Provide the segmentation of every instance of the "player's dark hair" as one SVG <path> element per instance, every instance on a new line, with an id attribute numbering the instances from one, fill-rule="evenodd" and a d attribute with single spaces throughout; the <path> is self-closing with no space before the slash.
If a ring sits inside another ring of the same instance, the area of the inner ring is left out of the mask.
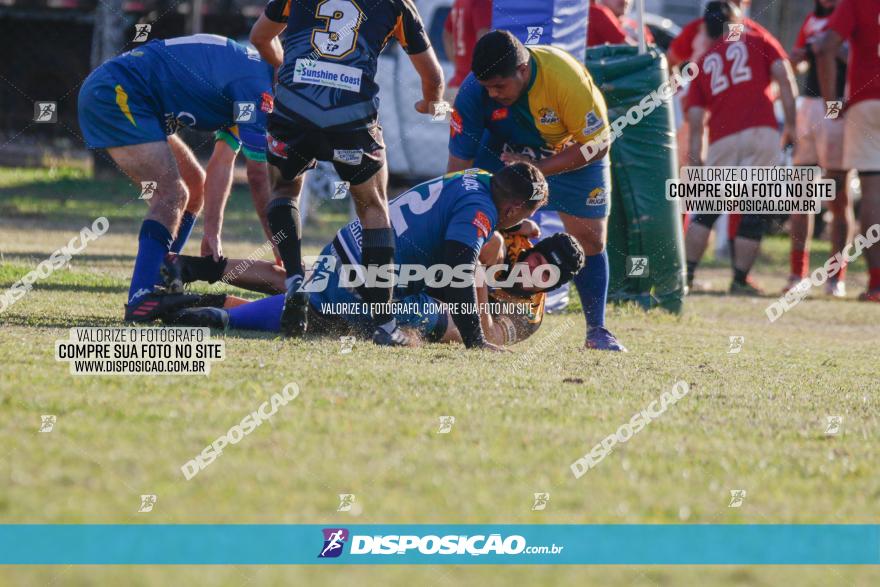
<path id="1" fill-rule="evenodd" d="M 474 75 L 478 80 L 483 81 L 497 77 L 507 78 L 515 75 L 518 66 L 528 62 L 529 54 L 524 45 L 511 33 L 505 30 L 496 30 L 488 33 L 478 40 L 474 48 L 471 69 Z"/>
<path id="2" fill-rule="evenodd" d="M 704 15 L 704 22 L 707 36 L 712 39 L 718 39 L 724 33 L 725 25 L 738 19 L 740 13 L 738 8 L 732 3 L 728 1 L 713 1 L 706 4 Z"/>
<path id="3" fill-rule="evenodd" d="M 828 8 L 822 5 L 821 0 L 815 0 L 815 4 L 814 13 L 817 17 L 823 17 L 828 16 L 833 13 L 835 7 Z"/>
<path id="4" fill-rule="evenodd" d="M 526 162 L 519 162 L 505 167 L 493 175 L 491 182 L 491 187 L 493 199 L 498 202 L 504 201 L 529 204 L 535 208 L 546 203 L 549 191 L 546 180 L 542 172 L 533 164 Z"/>

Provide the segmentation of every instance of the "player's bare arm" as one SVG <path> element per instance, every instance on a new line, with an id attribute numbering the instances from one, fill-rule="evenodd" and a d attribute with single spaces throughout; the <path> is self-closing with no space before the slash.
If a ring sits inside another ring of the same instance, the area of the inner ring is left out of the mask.
<path id="1" fill-rule="evenodd" d="M 818 78 L 823 97 L 826 102 L 837 100 L 836 92 L 837 82 L 837 72 L 836 59 L 843 43 L 842 37 L 835 30 L 827 30 L 817 44 L 816 65 L 818 72 Z"/>
<path id="2" fill-rule="evenodd" d="M 207 175 L 205 183 L 205 211 L 204 218 L 205 224 L 201 250 L 201 255 L 212 255 L 215 260 L 219 260 L 223 256 L 221 238 L 224 210 L 232 187 L 234 162 L 236 158 L 236 152 L 223 141 L 217 141 L 210 159 L 207 165 Z"/>
<path id="3" fill-rule="evenodd" d="M 444 89 L 444 81 L 443 72 L 433 48 L 429 47 L 426 51 L 416 54 L 408 55 L 421 80 L 423 99 L 415 103 L 415 109 L 419 112 L 425 114 L 431 114 L 431 104 L 442 100 Z"/>
<path id="4" fill-rule="evenodd" d="M 261 14 L 253 26 L 249 35 L 249 39 L 264 60 L 271 64 L 276 69 L 280 67 L 283 61 L 283 51 L 281 43 L 278 37 L 286 28 L 286 24 L 275 22 L 266 17 L 265 14 Z"/>
<path id="5" fill-rule="evenodd" d="M 509 164 L 524 161 L 534 163 L 546 177 L 579 169 L 593 162 L 601 160 L 608 152 L 607 146 L 596 152 L 589 159 L 584 153 L 580 144 L 568 146 L 553 156 L 536 161 L 525 155 L 509 153 L 503 153 L 500 158 L 504 163 Z"/>
<path id="6" fill-rule="evenodd" d="M 783 59 L 778 59 L 771 66 L 771 76 L 779 88 L 779 98 L 782 104 L 784 116 L 784 124 L 781 141 L 783 148 L 789 145 L 794 146 L 796 139 L 796 97 L 798 92 L 795 77 L 789 62 Z"/>
<path id="7" fill-rule="evenodd" d="M 693 106 L 687 112 L 687 118 L 689 130 L 688 143 L 689 141 L 689 165 L 699 166 L 703 166 L 702 155 L 704 130 L 705 108 Z"/>

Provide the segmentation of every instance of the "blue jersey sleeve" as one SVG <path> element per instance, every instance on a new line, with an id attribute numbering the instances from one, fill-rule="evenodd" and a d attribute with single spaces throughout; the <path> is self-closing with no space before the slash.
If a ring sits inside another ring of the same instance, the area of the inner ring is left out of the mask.
<path id="1" fill-rule="evenodd" d="M 485 126 L 482 108 L 482 95 L 483 89 L 472 74 L 469 74 L 462 84 L 456 97 L 450 124 L 449 154 L 460 159 L 472 160 L 476 157 Z"/>
<path id="2" fill-rule="evenodd" d="M 459 198 L 454 204 L 444 238 L 460 242 L 478 252 L 491 234 L 498 221 L 498 213 L 489 195 L 485 193 L 473 193 Z"/>

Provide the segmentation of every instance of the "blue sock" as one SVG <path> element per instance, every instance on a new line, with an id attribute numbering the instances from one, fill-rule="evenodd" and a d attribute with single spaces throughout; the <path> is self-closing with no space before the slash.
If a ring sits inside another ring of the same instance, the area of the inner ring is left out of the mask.
<path id="1" fill-rule="evenodd" d="M 188 211 L 184 211 L 182 216 L 177 235 L 170 247 L 171 252 L 180 253 L 184 247 L 193 229 L 197 217 Z"/>
<path id="2" fill-rule="evenodd" d="M 148 219 L 143 222 L 139 235 L 139 245 L 129 292 L 129 304 L 138 292 L 152 291 L 155 285 L 161 281 L 160 274 L 161 264 L 171 245 L 172 239 L 171 235 L 167 228 L 158 221 Z"/>
<path id="3" fill-rule="evenodd" d="M 284 301 L 284 295 L 276 295 L 228 309 L 229 323 L 230 328 L 269 331 L 276 332 L 280 331 L 280 319 Z"/>
<path id="4" fill-rule="evenodd" d="M 607 252 L 603 250 L 600 254 L 587 256 L 585 267 L 573 278 L 578 292 L 588 327 L 605 326 L 605 311 L 609 278 L 609 268 Z"/>

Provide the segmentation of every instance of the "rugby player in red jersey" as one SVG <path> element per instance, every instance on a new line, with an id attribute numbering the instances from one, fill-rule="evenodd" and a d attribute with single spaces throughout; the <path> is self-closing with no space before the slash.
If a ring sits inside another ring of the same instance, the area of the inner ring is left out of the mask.
<path id="1" fill-rule="evenodd" d="M 790 57 L 791 63 L 807 73 L 803 91 L 804 97 L 799 106 L 797 118 L 797 148 L 793 156 L 793 165 L 821 166 L 827 177 L 836 182 L 836 197 L 829 205 L 833 218 L 831 225 L 832 254 L 841 251 L 852 238 L 855 219 L 852 204 L 846 193 L 846 169 L 843 163 L 843 120 L 839 118 L 826 118 L 826 104 L 822 98 L 816 65 L 816 47 L 826 29 L 837 0 L 815 0 L 815 9 L 806 18 L 800 30 Z M 809 251 L 814 222 L 813 214 L 793 214 L 790 219 L 791 250 L 789 279 L 785 291 L 793 287 L 809 274 Z M 825 285 L 825 293 L 837 297 L 846 297 L 845 282 L 846 262 L 844 258 L 838 274 L 829 278 Z M 846 57 L 843 51 L 837 56 L 838 82 L 835 89 L 836 102 L 843 100 L 845 87 Z"/>
<path id="2" fill-rule="evenodd" d="M 880 223 L 880 0 L 840 0 L 829 20 L 826 33 L 820 44 L 816 63 L 823 97 L 827 103 L 837 100 L 837 55 L 843 41 L 849 41 L 849 64 L 847 72 L 848 87 L 843 111 L 844 123 L 843 168 L 858 170 L 862 188 L 862 200 L 860 210 L 861 233 L 866 234 L 871 227 Z M 880 247 L 870 247 L 866 252 L 869 271 L 868 290 L 860 296 L 861 300 L 880 302 Z"/>
<path id="3" fill-rule="evenodd" d="M 708 112 L 709 146 L 705 164 L 709 166 L 770 166 L 778 163 L 782 146 L 795 142 L 795 101 L 796 89 L 792 70 L 784 52 L 758 34 L 745 32 L 736 40 L 727 41 L 727 24 L 740 22 L 739 9 L 731 2 L 710 2 L 706 7 L 704 19 L 706 32 L 712 44 L 699 63 L 699 73 L 690 86 L 685 107 L 690 127 L 690 161 L 692 165 L 704 165 L 699 155 L 702 151 L 704 117 Z M 731 294 L 757 295 L 761 291 L 748 277 L 758 253 L 765 225 L 763 215 L 743 214 L 738 227 L 733 249 L 733 280 L 730 287 Z M 688 280 L 692 284 L 695 270 L 705 250 L 711 229 L 720 214 L 699 214 L 694 217 L 686 235 L 686 253 Z M 774 80 L 778 84 L 785 116 L 785 124 L 781 138 L 778 131 L 771 94 L 771 84 Z"/>
<path id="4" fill-rule="evenodd" d="M 448 81 L 447 89 L 458 88 L 469 73 L 473 54 L 473 48 L 477 41 L 491 29 L 492 13 L 492 0 L 455 0 L 444 25 L 443 40 L 444 48 L 447 56 L 454 64 L 454 76 Z"/>

